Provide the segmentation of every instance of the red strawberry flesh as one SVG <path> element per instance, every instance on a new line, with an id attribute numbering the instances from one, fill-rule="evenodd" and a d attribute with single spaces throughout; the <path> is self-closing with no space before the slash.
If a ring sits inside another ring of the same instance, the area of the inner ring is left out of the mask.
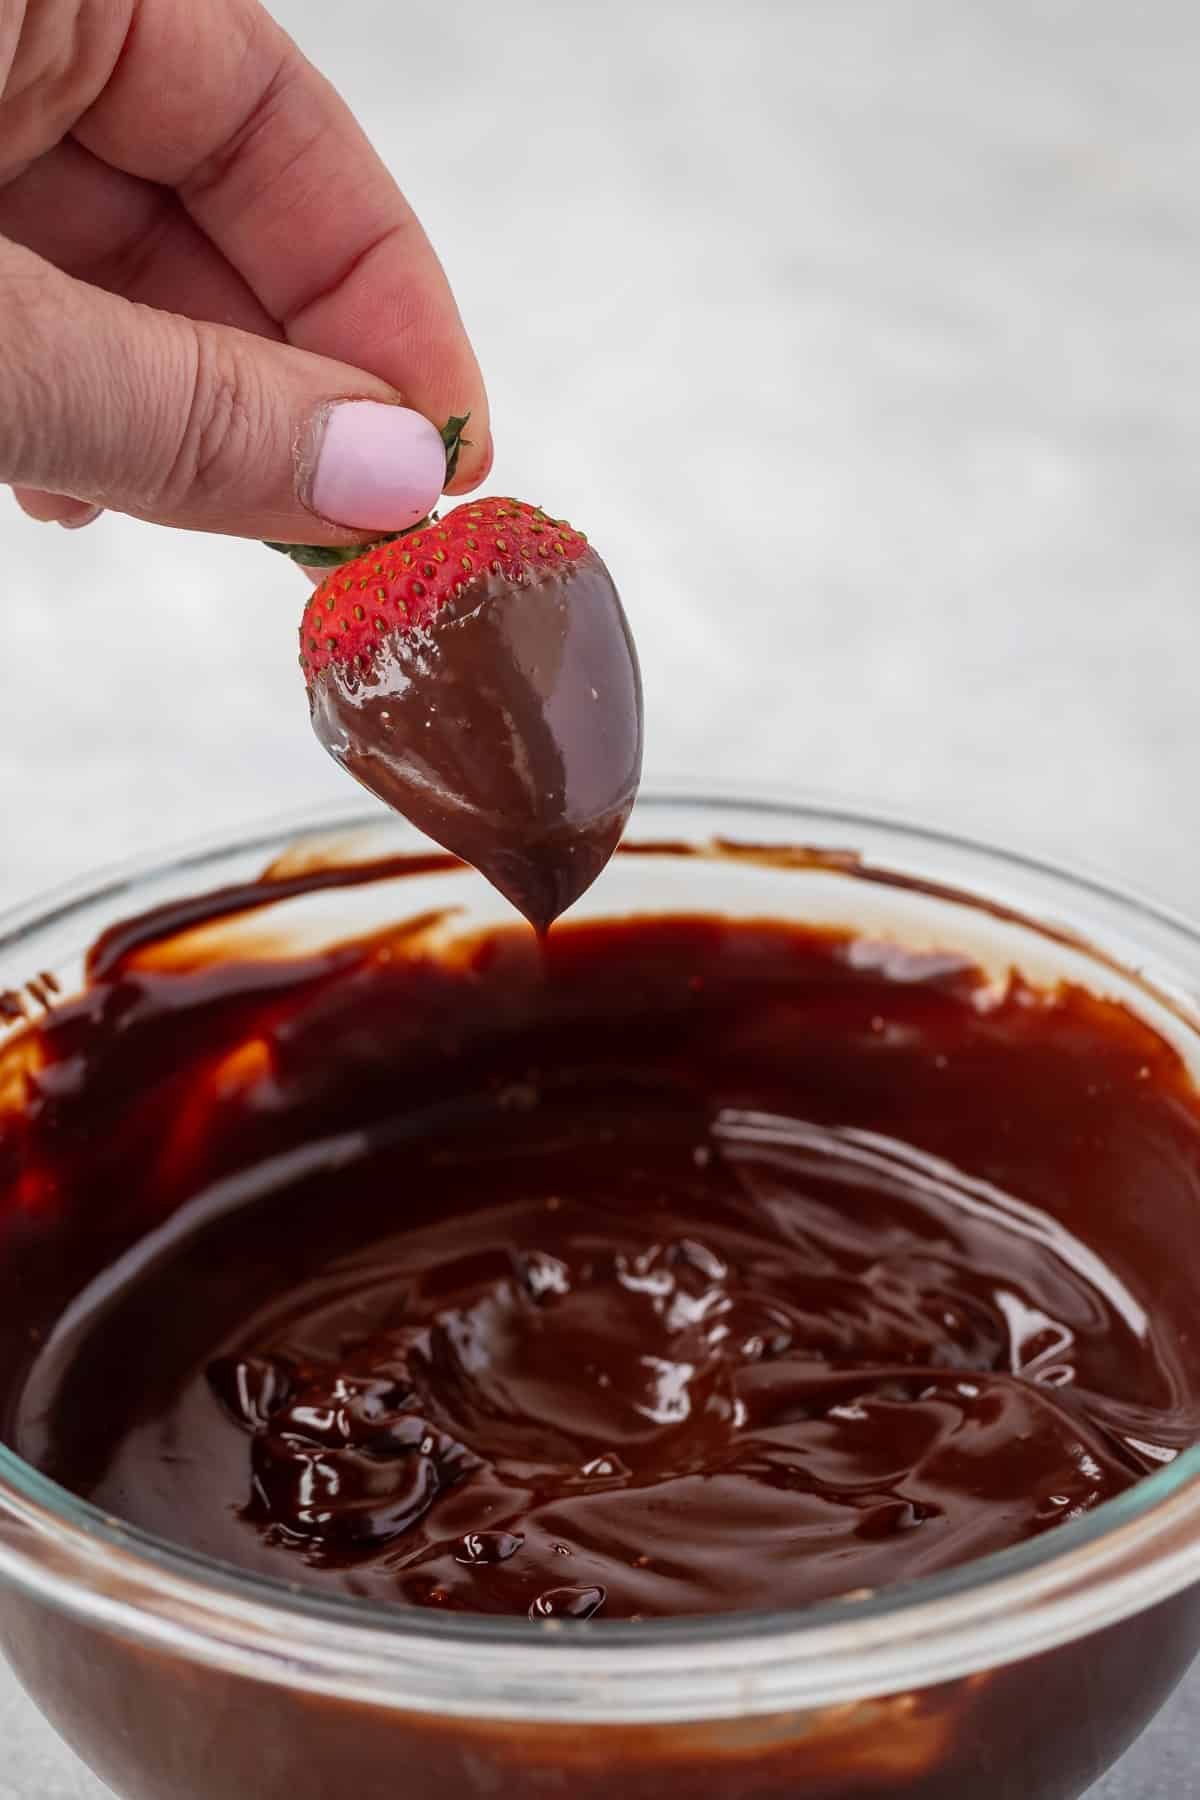
<path id="1" fill-rule="evenodd" d="M 589 887 L 616 847 L 638 788 L 642 740 L 641 690 L 636 654 L 615 586 L 599 555 L 570 528 L 514 501 L 485 501 L 457 508 L 444 521 L 375 549 L 325 579 L 306 610 L 301 639 L 314 727 L 325 748 L 358 780 L 440 844 L 478 868 L 541 931 Z"/>

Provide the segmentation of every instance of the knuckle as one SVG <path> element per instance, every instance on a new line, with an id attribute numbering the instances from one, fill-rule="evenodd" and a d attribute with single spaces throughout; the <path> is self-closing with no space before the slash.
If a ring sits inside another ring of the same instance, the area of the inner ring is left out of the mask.
<path id="1" fill-rule="evenodd" d="M 155 510 L 164 514 L 204 511 L 245 485 L 247 471 L 265 443 L 268 408 L 251 356 L 237 338 L 219 329 L 184 320 L 186 363 L 183 406 L 161 478 L 152 497 Z"/>
<path id="2" fill-rule="evenodd" d="M 54 379 L 58 361 L 54 353 L 51 320 L 54 309 L 53 272 L 33 258 L 5 258 L 0 268 L 0 438 L 0 479 L 36 483 L 41 477 L 48 425 L 59 402 Z"/>

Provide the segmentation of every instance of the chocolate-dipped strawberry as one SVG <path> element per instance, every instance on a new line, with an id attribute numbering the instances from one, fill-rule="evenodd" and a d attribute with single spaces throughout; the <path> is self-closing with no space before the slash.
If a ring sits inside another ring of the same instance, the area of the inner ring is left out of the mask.
<path id="1" fill-rule="evenodd" d="M 405 534 L 376 544 L 326 574 L 304 610 L 300 653 L 316 735 L 336 760 L 368 788 L 443 846 L 476 866 L 541 931 L 589 887 L 616 847 L 637 791 L 642 749 L 641 685 L 636 654 L 613 578 L 583 535 L 535 506 L 505 497 L 469 501 Z"/>

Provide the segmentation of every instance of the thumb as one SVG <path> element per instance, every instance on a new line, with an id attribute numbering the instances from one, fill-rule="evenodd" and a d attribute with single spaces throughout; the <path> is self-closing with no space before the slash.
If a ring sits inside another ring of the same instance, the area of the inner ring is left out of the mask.
<path id="1" fill-rule="evenodd" d="M 437 425 L 405 407 L 390 386 L 359 369 L 248 333 L 142 307 L 72 279 L 23 248 L 0 238 L 0 481 L 42 490 L 169 525 L 290 542 L 337 544 L 416 523 L 434 506 L 446 480 L 446 453 Z"/>

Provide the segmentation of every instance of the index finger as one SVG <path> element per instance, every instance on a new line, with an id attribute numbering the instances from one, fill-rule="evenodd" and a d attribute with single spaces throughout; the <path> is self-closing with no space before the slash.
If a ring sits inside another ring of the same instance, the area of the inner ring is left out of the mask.
<path id="1" fill-rule="evenodd" d="M 130 173 L 174 187 L 190 214 L 236 268 L 292 344 L 361 367 L 392 385 L 403 400 L 441 426 L 450 416 L 472 415 L 454 489 L 473 487 L 487 472 L 489 435 L 484 385 L 445 274 L 418 220 L 342 99 L 263 9 L 247 0 L 142 0 L 118 65 L 101 96 L 76 127 L 76 136 L 94 153 Z"/>

